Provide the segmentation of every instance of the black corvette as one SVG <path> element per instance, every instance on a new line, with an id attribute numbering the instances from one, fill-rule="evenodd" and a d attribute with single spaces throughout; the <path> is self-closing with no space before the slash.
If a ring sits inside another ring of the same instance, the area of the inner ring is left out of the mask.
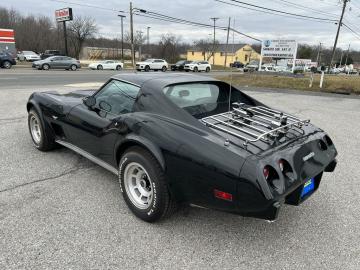
<path id="1" fill-rule="evenodd" d="M 170 215 L 179 204 L 188 204 L 216 209 L 269 220 L 275 220 L 282 204 L 299 205 L 318 189 L 324 172 L 331 172 L 335 170 L 337 152 L 331 139 L 325 132 L 304 120 L 268 107 L 226 83 L 205 77 L 185 74 L 125 74 L 112 77 L 97 91 L 77 91 L 62 95 L 56 92 L 32 93 L 27 104 L 29 130 L 35 147 L 44 152 L 61 145 L 73 150 L 118 175 L 124 200 L 135 215 L 146 221 L 152 222 Z"/>
<path id="2" fill-rule="evenodd" d="M 171 65 L 171 67 L 170 67 L 172 71 L 182 71 L 184 70 L 184 66 L 187 64 L 191 63 L 193 61 L 180 60 L 182 61 L 179 61 L 175 64 Z"/>

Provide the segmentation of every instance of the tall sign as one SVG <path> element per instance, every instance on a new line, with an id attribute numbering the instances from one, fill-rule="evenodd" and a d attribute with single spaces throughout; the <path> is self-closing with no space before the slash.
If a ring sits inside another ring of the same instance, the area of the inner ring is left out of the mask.
<path id="1" fill-rule="evenodd" d="M 260 61 L 259 70 L 261 70 L 262 58 L 265 57 L 273 58 L 278 59 L 293 59 L 293 68 L 292 70 L 294 71 L 296 57 L 298 45 L 296 40 L 286 39 L 275 39 L 271 40 L 263 40 L 262 42 L 261 53 L 261 57 Z"/>
<path id="2" fill-rule="evenodd" d="M 15 40 L 14 30 L 12 29 L 1 29 L 0 27 L 0 51 L 5 51 L 11 53 L 15 56 L 16 55 Z"/>
<path id="3" fill-rule="evenodd" d="M 73 20 L 72 8 L 64 8 L 55 11 L 55 17 L 57 22 L 62 22 L 63 24 L 64 37 L 65 49 L 65 54 L 68 55 L 67 37 L 66 28 L 66 21 L 70 21 Z"/>

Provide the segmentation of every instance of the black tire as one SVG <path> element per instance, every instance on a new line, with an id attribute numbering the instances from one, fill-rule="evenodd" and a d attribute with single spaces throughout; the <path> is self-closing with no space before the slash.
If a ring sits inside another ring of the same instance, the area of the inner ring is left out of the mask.
<path id="1" fill-rule="evenodd" d="M 97 68 L 97 70 L 103 70 L 103 66 L 102 65 L 98 65 Z"/>
<path id="2" fill-rule="evenodd" d="M 12 66 L 11 62 L 9 61 L 4 61 L 3 63 L 3 67 L 6 69 L 10 69 Z"/>
<path id="3" fill-rule="evenodd" d="M 188 68 L 187 70 L 184 71 L 189 72 Z"/>
<path id="4" fill-rule="evenodd" d="M 208 66 L 205 71 L 208 73 L 209 71 L 210 73 L 210 68 Z"/>
<path id="5" fill-rule="evenodd" d="M 124 199 L 126 203 L 135 216 L 147 222 L 153 222 L 169 217 L 172 213 L 176 211 L 177 206 L 176 202 L 172 197 L 168 188 L 168 187 L 163 170 L 157 160 L 151 153 L 144 149 L 136 146 L 137 147 L 132 147 L 127 150 L 122 157 L 119 163 L 119 180 Z M 130 195 L 125 183 L 124 175 L 128 167 L 131 167 L 131 164 L 140 164 L 145 170 L 148 176 L 151 180 L 149 183 L 149 188 L 151 184 L 153 194 L 153 198 L 150 204 L 146 208 L 142 209 L 138 207 L 133 203 Z"/>
<path id="6" fill-rule="evenodd" d="M 48 64 L 43 64 L 42 67 L 43 70 L 49 70 L 50 69 L 50 65 Z"/>
<path id="7" fill-rule="evenodd" d="M 28 126 L 31 138 L 35 147 L 39 150 L 42 151 L 49 151 L 57 147 L 55 140 L 53 133 L 50 129 L 50 127 L 48 127 L 44 126 L 40 116 L 38 112 L 35 109 L 31 108 L 28 114 Z M 39 129 L 40 138 L 38 141 L 34 136 L 32 130 L 31 123 L 33 120 L 37 121 Z"/>
<path id="8" fill-rule="evenodd" d="M 116 65 L 116 70 L 120 71 L 122 68 L 119 64 L 117 67 Z"/>
<path id="9" fill-rule="evenodd" d="M 198 68 L 196 67 L 194 67 L 193 72 L 198 72 Z"/>
<path id="10" fill-rule="evenodd" d="M 70 68 L 72 71 L 76 71 L 77 70 L 77 66 L 73 64 L 73 65 L 70 66 Z"/>
<path id="11" fill-rule="evenodd" d="M 148 66 L 145 66 L 144 70 L 145 72 L 149 72 L 150 70 L 150 66 L 146 65 Z"/>
<path id="12" fill-rule="evenodd" d="M 166 72 L 167 71 L 167 67 L 165 66 L 163 66 L 161 70 L 163 71 L 161 72 Z"/>

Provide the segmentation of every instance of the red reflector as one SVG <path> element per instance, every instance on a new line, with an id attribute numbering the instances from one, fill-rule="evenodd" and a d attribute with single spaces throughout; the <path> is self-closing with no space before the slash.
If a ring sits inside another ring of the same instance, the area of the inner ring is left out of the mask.
<path id="1" fill-rule="evenodd" d="M 269 176 L 269 174 L 270 172 L 268 167 L 264 167 L 263 172 L 265 178 L 266 180 Z"/>
<path id="2" fill-rule="evenodd" d="M 230 201 L 232 201 L 232 194 L 225 192 L 215 189 L 214 190 L 214 196 L 219 199 Z"/>

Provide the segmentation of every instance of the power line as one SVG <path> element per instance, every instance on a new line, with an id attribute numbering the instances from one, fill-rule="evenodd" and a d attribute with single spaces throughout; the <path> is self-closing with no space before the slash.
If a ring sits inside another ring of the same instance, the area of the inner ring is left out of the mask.
<path id="1" fill-rule="evenodd" d="M 248 3 L 246 2 L 235 0 L 227 0 L 235 3 L 260 9 L 264 10 L 278 13 L 288 15 L 302 18 L 313 19 L 323 21 L 327 21 L 334 22 L 337 20 L 333 20 L 325 18 L 310 16 L 293 13 L 275 9 L 265 7 Z"/>
<path id="2" fill-rule="evenodd" d="M 312 11 L 312 12 L 324 15 L 338 16 L 337 15 L 333 13 L 327 12 L 312 8 L 302 5 L 294 3 L 290 1 L 284 0 L 276 0 L 276 1 L 285 3 L 292 6 L 297 7 L 299 9 L 307 11 Z"/>
<path id="3" fill-rule="evenodd" d="M 335 22 L 335 20 L 331 20 L 325 21 L 322 20 L 320 21 L 316 19 L 303 18 L 294 16 L 286 15 L 268 11 L 263 10 L 259 9 L 252 8 L 247 6 L 243 6 L 238 4 L 231 3 L 220 0 L 214 0 L 214 1 L 223 3 L 229 5 L 239 7 L 244 9 L 251 10 L 259 12 L 266 14 L 269 14 L 284 17 L 301 20 L 313 21 L 317 22 L 326 23 L 331 23 Z"/>
<path id="4" fill-rule="evenodd" d="M 99 9 L 104 10 L 115 12 L 125 13 L 129 13 L 124 11 L 123 10 L 119 10 L 110 8 L 106 8 L 101 6 L 93 5 L 81 3 L 72 2 L 68 1 L 58 0 L 50 0 L 50 1 L 74 5 L 86 7 Z"/>

